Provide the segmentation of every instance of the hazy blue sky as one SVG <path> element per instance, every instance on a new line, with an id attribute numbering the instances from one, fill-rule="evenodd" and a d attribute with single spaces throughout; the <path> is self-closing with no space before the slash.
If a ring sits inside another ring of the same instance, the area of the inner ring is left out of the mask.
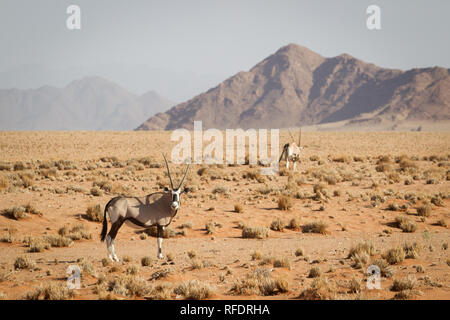
<path id="1" fill-rule="evenodd" d="M 450 0 L 413 1 L 398 0 L 374 1 L 359 0 L 271 1 L 246 1 L 184 0 L 180 1 L 120 0 L 41 0 L 37 1 L 0 0 L 0 71 L 27 64 L 41 64 L 57 68 L 115 63 L 138 64 L 176 71 L 193 71 L 197 73 L 230 76 L 241 70 L 247 70 L 282 46 L 292 42 L 305 46 L 325 56 L 334 56 L 345 52 L 363 60 L 385 67 L 405 69 L 438 65 L 450 68 Z M 369 31 L 366 27 L 366 9 L 371 3 L 381 6 L 382 31 Z M 82 29 L 74 31 L 66 29 L 66 7 L 74 3 L 81 7 Z"/>

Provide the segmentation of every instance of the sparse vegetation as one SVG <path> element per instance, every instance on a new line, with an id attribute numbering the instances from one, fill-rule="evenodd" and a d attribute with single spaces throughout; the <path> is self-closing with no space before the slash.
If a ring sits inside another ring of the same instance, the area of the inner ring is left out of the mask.
<path id="1" fill-rule="evenodd" d="M 255 227 L 245 226 L 242 230 L 242 237 L 245 238 L 252 238 L 263 239 L 268 237 L 269 235 L 269 228 L 265 227 Z"/>
<path id="2" fill-rule="evenodd" d="M 336 292 L 334 288 L 326 278 L 320 277 L 314 280 L 309 288 L 303 290 L 300 296 L 301 299 L 310 300 L 331 300 L 335 298 Z"/>
<path id="3" fill-rule="evenodd" d="M 292 207 L 292 202 L 290 198 L 286 196 L 280 196 L 278 200 L 278 209 L 283 210 L 290 210 Z"/>
<path id="4" fill-rule="evenodd" d="M 209 284 L 202 282 L 198 280 L 192 280 L 181 283 L 176 288 L 175 286 L 174 293 L 182 296 L 186 299 L 200 300 L 205 299 L 210 297 L 214 294 L 214 290 Z"/>
<path id="5" fill-rule="evenodd" d="M 98 222 L 102 222 L 103 220 L 103 214 L 100 203 L 92 206 L 89 206 L 86 211 L 86 216 L 88 220 Z"/>
<path id="6" fill-rule="evenodd" d="M 392 265 L 397 264 L 401 262 L 405 259 L 405 253 L 403 249 L 404 248 L 398 247 L 400 248 L 393 248 L 388 250 L 384 255 L 384 260 L 385 258 L 387 262 Z"/>
<path id="7" fill-rule="evenodd" d="M 305 233 L 313 233 L 326 234 L 328 225 L 322 221 L 316 221 L 314 222 L 308 223 L 302 226 L 302 232 Z"/>

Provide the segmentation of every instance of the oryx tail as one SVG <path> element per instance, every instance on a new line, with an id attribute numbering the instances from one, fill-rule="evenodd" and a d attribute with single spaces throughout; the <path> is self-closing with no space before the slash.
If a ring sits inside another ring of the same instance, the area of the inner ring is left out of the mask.
<path id="1" fill-rule="evenodd" d="M 112 202 L 117 198 L 115 197 L 116 198 L 112 198 L 106 205 L 104 211 L 104 216 L 102 228 L 101 235 L 101 241 L 103 242 L 105 240 L 107 232 L 107 211 Z"/>

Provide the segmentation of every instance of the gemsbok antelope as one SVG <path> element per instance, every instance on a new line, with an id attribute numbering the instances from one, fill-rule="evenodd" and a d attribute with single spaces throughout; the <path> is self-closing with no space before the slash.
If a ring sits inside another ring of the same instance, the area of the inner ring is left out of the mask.
<path id="1" fill-rule="evenodd" d="M 189 169 L 189 163 L 183 177 L 176 189 L 173 184 L 168 163 L 166 157 L 163 155 L 170 183 L 170 189 L 166 187 L 163 192 L 156 192 L 143 197 L 131 197 L 119 196 L 112 199 L 105 205 L 103 224 L 101 235 L 102 243 L 106 237 L 107 250 L 109 258 L 114 261 L 119 261 L 114 248 L 114 240 L 118 231 L 124 222 L 130 226 L 139 229 L 148 229 L 155 226 L 157 227 L 158 258 L 162 260 L 162 241 L 164 228 L 168 226 L 179 210 L 180 204 L 180 196 L 183 192 L 181 188 Z M 112 225 L 107 235 L 107 212 Z"/>
<path id="2" fill-rule="evenodd" d="M 300 127 L 298 147 L 293 136 L 289 130 L 289 133 L 292 139 L 292 143 L 288 143 L 283 146 L 283 150 L 279 159 L 280 163 L 283 158 L 283 156 L 286 163 L 286 168 L 289 169 L 289 161 L 293 161 L 293 170 L 296 171 L 296 166 L 297 162 L 300 162 L 300 153 L 303 148 L 302 146 L 301 148 L 301 129 Z"/>

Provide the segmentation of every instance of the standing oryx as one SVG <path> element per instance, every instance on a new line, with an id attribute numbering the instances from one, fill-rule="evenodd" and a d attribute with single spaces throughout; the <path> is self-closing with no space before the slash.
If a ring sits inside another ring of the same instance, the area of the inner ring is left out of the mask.
<path id="1" fill-rule="evenodd" d="M 185 173 L 178 187 L 174 188 L 168 163 L 166 157 L 163 155 L 170 181 L 171 189 L 165 188 L 164 192 L 156 192 L 143 197 L 131 197 L 119 196 L 112 199 L 107 203 L 104 212 L 103 228 L 101 234 L 101 241 L 104 241 L 106 236 L 107 247 L 109 258 L 115 261 L 119 261 L 114 249 L 113 243 L 118 231 L 124 222 L 135 228 L 141 228 L 148 229 L 156 225 L 158 232 L 158 258 L 162 259 L 162 240 L 164 227 L 168 226 L 176 214 L 180 206 L 180 195 L 182 192 L 181 187 L 188 172 L 189 164 L 187 165 Z M 108 213 L 112 226 L 107 236 L 107 213 Z"/>
<path id="2" fill-rule="evenodd" d="M 283 158 L 283 156 L 286 163 L 286 168 L 289 169 L 289 160 L 293 162 L 293 170 L 296 171 L 296 163 L 301 161 L 300 160 L 300 153 L 303 148 L 302 146 L 301 148 L 301 127 L 299 133 L 299 138 L 298 147 L 295 142 L 294 138 L 290 131 L 289 132 L 290 135 L 292 139 L 292 143 L 288 143 L 283 146 L 283 150 L 279 159 L 280 163 Z"/>

